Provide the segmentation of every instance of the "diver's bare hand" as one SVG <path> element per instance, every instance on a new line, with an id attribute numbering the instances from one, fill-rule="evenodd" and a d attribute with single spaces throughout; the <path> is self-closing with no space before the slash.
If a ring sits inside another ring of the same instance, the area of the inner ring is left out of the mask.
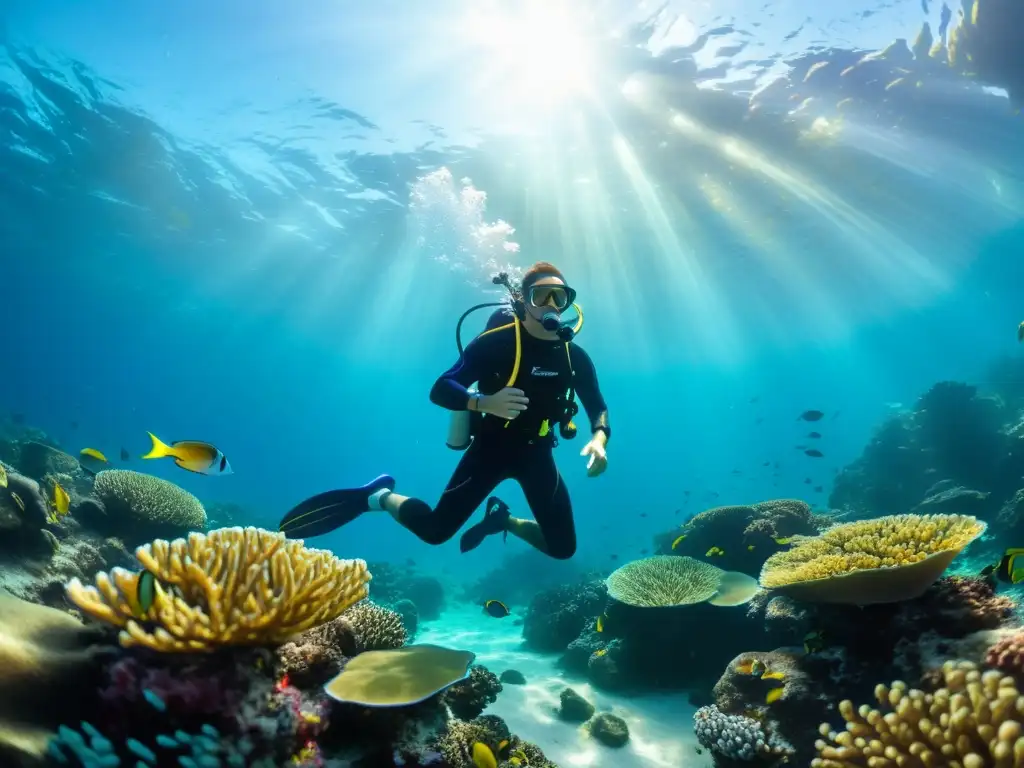
<path id="1" fill-rule="evenodd" d="M 502 418 L 511 420 L 527 409 L 529 401 L 523 390 L 512 387 L 507 387 L 494 394 L 482 396 L 479 400 L 478 405 L 480 411 Z"/>

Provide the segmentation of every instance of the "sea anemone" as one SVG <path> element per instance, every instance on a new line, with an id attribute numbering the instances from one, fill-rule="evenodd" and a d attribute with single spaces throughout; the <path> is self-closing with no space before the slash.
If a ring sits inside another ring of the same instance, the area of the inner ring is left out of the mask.
<path id="1" fill-rule="evenodd" d="M 956 515 L 919 515 L 907 514 L 853 522 L 835 526 L 819 536 L 799 541 L 791 549 L 772 555 L 762 567 L 760 585 L 807 602 L 863 604 L 897 602 L 918 597 L 939 578 L 958 553 L 985 530 L 986 524 L 973 517 Z"/>

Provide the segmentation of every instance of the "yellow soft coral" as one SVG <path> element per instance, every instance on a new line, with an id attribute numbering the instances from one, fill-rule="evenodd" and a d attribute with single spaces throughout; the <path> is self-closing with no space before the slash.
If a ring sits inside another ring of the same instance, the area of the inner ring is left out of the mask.
<path id="1" fill-rule="evenodd" d="M 853 768 L 860 766 L 883 768 L 888 766 L 962 768 L 1013 768 L 1024 764 L 1024 737 L 1020 720 L 1024 714 L 1024 701 L 1013 679 L 993 670 L 982 672 L 970 662 L 947 662 L 941 670 L 945 685 L 933 693 L 908 688 L 902 681 L 876 687 L 876 699 L 887 712 L 864 705 L 857 710 L 849 699 L 840 703 L 839 710 L 846 723 L 846 731 L 834 732 L 826 722 L 820 729 L 823 738 L 815 743 L 820 756 L 811 762 L 812 768 Z"/>
<path id="2" fill-rule="evenodd" d="M 798 599 L 816 602 L 859 604 L 897 602 L 919 596 L 937 579 L 961 550 L 985 531 L 986 524 L 971 516 L 906 514 L 853 522 L 835 526 L 817 537 L 802 539 L 790 549 L 773 555 L 764 563 L 760 579 L 761 587 L 777 590 Z"/>
<path id="3" fill-rule="evenodd" d="M 97 574 L 94 587 L 87 587 L 75 578 L 67 586 L 68 597 L 87 615 L 122 628 L 120 643 L 126 647 L 139 645 L 166 652 L 208 651 L 224 645 L 274 645 L 283 643 L 295 635 L 333 619 L 367 596 L 370 575 L 363 560 L 340 560 L 327 550 L 307 549 L 301 541 L 289 540 L 282 534 L 251 528 L 222 528 L 204 535 L 196 533 L 169 542 L 159 539 L 135 550 L 143 569 L 157 579 L 150 606 L 144 595 L 140 604 L 140 579 L 143 574 L 119 569 Z"/>

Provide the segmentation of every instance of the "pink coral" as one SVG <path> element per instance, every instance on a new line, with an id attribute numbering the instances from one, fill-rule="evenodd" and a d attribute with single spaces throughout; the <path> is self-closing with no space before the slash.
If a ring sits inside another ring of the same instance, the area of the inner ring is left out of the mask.
<path id="1" fill-rule="evenodd" d="M 985 656 L 985 665 L 995 668 L 1019 678 L 1024 677 L 1024 630 L 998 641 L 989 648 Z"/>

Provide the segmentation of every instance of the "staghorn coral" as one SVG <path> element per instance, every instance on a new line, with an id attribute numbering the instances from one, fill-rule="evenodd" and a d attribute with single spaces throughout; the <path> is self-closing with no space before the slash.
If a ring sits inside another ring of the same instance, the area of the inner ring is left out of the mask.
<path id="1" fill-rule="evenodd" d="M 693 717 L 694 731 L 700 744 L 717 756 L 740 761 L 752 761 L 758 758 L 779 758 L 792 754 L 793 750 L 790 745 L 774 735 L 766 734 L 761 724 L 755 719 L 742 715 L 729 715 L 722 713 L 715 704 L 699 708 Z"/>
<path id="2" fill-rule="evenodd" d="M 457 718 L 468 721 L 481 715 L 488 705 L 496 701 L 499 694 L 504 688 L 496 675 L 482 665 L 472 665 L 468 678 L 448 688 L 441 697 Z"/>
<path id="3" fill-rule="evenodd" d="M 850 700 L 841 701 L 838 708 L 847 725 L 844 731 L 836 732 L 825 722 L 820 727 L 821 738 L 815 744 L 819 757 L 812 761 L 812 768 L 854 768 L 858 766 L 945 766 L 949 768 L 1006 768 L 1024 763 L 1024 742 L 1019 718 L 1024 711 L 1024 701 L 1013 679 L 996 670 L 981 671 L 974 663 L 947 661 L 942 668 L 943 686 L 931 693 L 909 688 L 903 681 L 894 681 L 891 686 L 877 685 L 875 693 L 880 708 L 863 705 L 857 709 Z"/>
<path id="4" fill-rule="evenodd" d="M 348 625 L 352 642 L 351 647 L 345 647 L 346 655 L 354 655 L 365 651 L 394 649 L 405 645 L 408 638 L 407 632 L 400 616 L 397 612 L 376 604 L 367 599 L 349 608 L 343 613 L 340 620 Z"/>
<path id="5" fill-rule="evenodd" d="M 125 647 L 139 645 L 166 652 L 209 651 L 224 645 L 277 645 L 308 629 L 333 619 L 367 595 L 370 577 L 363 560 L 340 560 L 326 550 L 307 549 L 301 541 L 288 541 L 284 535 L 255 528 L 228 528 L 172 541 L 157 540 L 136 550 L 136 557 L 157 582 L 153 605 L 143 614 L 137 598 L 140 574 L 118 569 L 96 575 L 96 587 L 86 587 L 76 578 L 67 585 L 68 598 L 92 618 L 121 627 L 120 642 Z"/>
<path id="6" fill-rule="evenodd" d="M 610 597 L 621 603 L 637 607 L 666 607 L 708 602 L 714 605 L 734 605 L 749 601 L 757 591 L 757 581 L 744 574 L 724 571 L 707 563 L 683 556 L 657 555 L 628 563 L 613 572 L 606 580 Z"/>
<path id="7" fill-rule="evenodd" d="M 121 535 L 134 541 L 143 541 L 163 536 L 176 536 L 191 530 L 205 530 L 207 521 L 206 512 L 198 499 L 176 485 L 160 478 L 129 470 L 106 470 L 96 474 L 93 492 L 103 506 L 104 514 L 90 515 L 86 522 L 100 532 Z"/>
<path id="8" fill-rule="evenodd" d="M 951 515 L 897 515 L 837 525 L 818 537 L 802 540 L 788 550 L 771 556 L 762 568 L 761 585 L 804 601 L 855 604 L 898 602 L 919 596 L 933 584 L 959 552 L 985 530 L 985 524 L 972 517 Z"/>

